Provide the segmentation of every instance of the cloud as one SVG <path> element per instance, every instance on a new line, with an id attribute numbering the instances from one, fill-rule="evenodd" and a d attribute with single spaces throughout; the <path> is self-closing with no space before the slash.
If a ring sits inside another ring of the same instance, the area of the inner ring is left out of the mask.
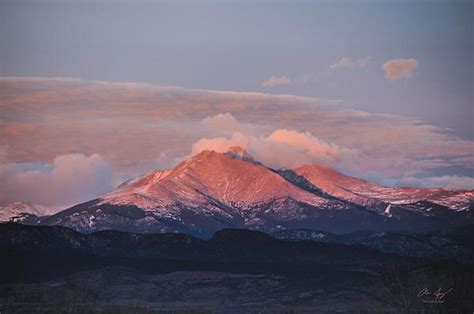
<path id="1" fill-rule="evenodd" d="M 239 125 L 238 121 L 234 118 L 232 114 L 228 113 L 221 113 L 211 116 L 209 116 L 201 120 L 201 124 L 202 124 L 207 127 L 215 129 L 227 129 L 229 128 L 234 129 L 239 127 Z"/>
<path id="2" fill-rule="evenodd" d="M 226 137 L 202 138 L 192 145 L 191 152 L 190 156 L 197 154 L 205 150 L 210 150 L 218 152 L 226 152 L 230 147 L 235 146 L 239 146 L 245 149 L 249 149 L 250 144 L 249 142 L 257 139 L 254 137 L 250 137 L 243 134 L 239 132 L 235 132 L 230 138 Z"/>
<path id="3" fill-rule="evenodd" d="M 0 204 L 6 204 L 17 201 L 25 201 L 44 205 L 55 206 L 69 205 L 89 200 L 112 189 L 112 172 L 111 168 L 103 159 L 100 155 L 96 154 L 88 156 L 81 154 L 67 154 L 55 158 L 52 164 L 33 163 L 15 164 L 4 164 L 0 166 L 0 181 L 2 188 L 0 191 Z"/>
<path id="4" fill-rule="evenodd" d="M 381 172 L 377 171 L 392 167 L 396 173 L 402 166 L 413 166 L 413 161 L 408 159 L 396 159 L 388 158 L 380 159 L 364 154 L 357 150 L 339 146 L 316 137 L 312 133 L 285 129 L 277 129 L 267 136 L 250 136 L 237 132 L 228 137 L 202 138 L 192 145 L 191 154 L 187 158 L 204 150 L 212 150 L 218 152 L 224 152 L 233 146 L 240 146 L 247 150 L 255 159 L 275 169 L 290 169 L 309 164 L 314 164 L 332 167 L 347 174 L 377 182 L 381 184 L 395 186 L 410 186 L 426 188 L 441 188 L 474 189 L 474 178 L 466 176 L 447 175 L 443 176 L 404 176 L 395 179 L 388 177 Z"/>
<path id="5" fill-rule="evenodd" d="M 291 83 L 291 79 L 286 76 L 271 76 L 271 77 L 263 81 L 261 85 L 263 86 L 261 87 L 273 87 L 281 85 L 287 85 Z"/>
<path id="6" fill-rule="evenodd" d="M 224 152 L 233 146 L 240 146 L 244 148 L 258 160 L 271 167 L 278 168 L 292 168 L 306 164 L 316 163 L 326 165 L 334 164 L 339 160 L 348 157 L 356 152 L 327 142 L 317 138 L 308 132 L 298 132 L 294 130 L 282 129 L 277 129 L 267 136 L 250 136 L 237 132 L 229 137 L 202 138 L 192 145 L 192 155 L 196 154 L 204 150 L 213 150 L 219 152 Z"/>
<path id="7" fill-rule="evenodd" d="M 357 65 L 362 68 L 364 68 L 368 66 L 370 62 L 371 58 L 370 56 L 367 56 L 363 57 L 357 60 Z"/>
<path id="8" fill-rule="evenodd" d="M 382 68 L 385 73 L 385 78 L 388 80 L 393 80 L 408 79 L 412 77 L 414 73 L 418 66 L 417 60 L 413 59 L 394 59 L 386 62 L 382 65 Z"/>
<path id="9" fill-rule="evenodd" d="M 333 70 L 341 69 L 345 68 L 349 69 L 358 68 L 364 68 L 368 66 L 371 58 L 368 56 L 366 56 L 353 61 L 351 58 L 347 57 L 343 57 L 338 61 L 330 66 L 330 69 Z"/>
<path id="10" fill-rule="evenodd" d="M 203 126 L 205 130 L 203 130 L 200 133 L 199 127 L 195 127 L 196 132 L 207 136 L 210 135 L 216 135 L 216 134 L 229 136 L 236 132 L 240 132 L 251 135 L 257 135 L 270 130 L 268 126 L 251 123 L 241 122 L 236 119 L 231 113 L 219 113 L 215 115 L 211 115 L 206 117 L 200 121 L 200 126 Z"/>
<path id="11" fill-rule="evenodd" d="M 279 160 L 272 161 L 276 166 L 311 161 L 323 163 L 352 175 L 374 179 L 378 182 L 396 185 L 405 177 L 436 177 L 440 172 L 436 169 L 459 169 L 469 177 L 474 167 L 474 141 L 457 137 L 453 132 L 404 116 L 371 113 L 352 109 L 340 101 L 288 95 L 199 90 L 134 83 L 114 83 L 56 79 L 0 78 L 0 92 L 2 99 L 0 109 L 0 163 L 5 165 L 22 164 L 48 165 L 58 156 L 80 152 L 87 156 L 97 153 L 114 169 L 113 176 L 125 179 L 142 174 L 153 168 L 171 167 L 189 154 L 190 148 L 201 139 L 219 139 L 226 144 L 236 132 L 241 134 L 240 141 L 278 147 Z M 317 138 L 329 157 L 312 157 L 311 149 L 290 147 L 305 157 L 284 152 L 290 150 L 283 134 L 305 148 L 305 138 L 316 146 Z M 288 130 L 278 135 L 268 139 L 275 130 Z M 459 175 L 459 172 L 449 170 L 442 175 Z M 336 146 L 337 155 L 330 155 L 332 146 Z M 262 150 L 261 157 L 270 159 Z M 295 159 L 286 163 L 284 159 Z"/>
<path id="12" fill-rule="evenodd" d="M 461 176 L 445 175 L 447 176 L 423 177 L 419 178 L 413 177 L 407 177 L 400 180 L 399 185 L 410 186 L 414 186 L 426 188 L 443 188 L 466 189 L 474 189 L 474 177 Z"/>
<path id="13" fill-rule="evenodd" d="M 270 149 L 265 152 L 266 159 L 275 158 L 278 162 L 272 161 L 271 163 L 277 166 L 284 167 L 293 167 L 311 163 L 327 165 L 335 164 L 343 158 L 347 158 L 355 153 L 354 151 L 337 145 L 316 137 L 309 132 L 298 132 L 294 130 L 283 129 L 279 129 L 274 131 L 265 139 Z M 274 154 L 279 156 L 271 156 Z M 284 160 L 289 160 L 289 162 Z"/>

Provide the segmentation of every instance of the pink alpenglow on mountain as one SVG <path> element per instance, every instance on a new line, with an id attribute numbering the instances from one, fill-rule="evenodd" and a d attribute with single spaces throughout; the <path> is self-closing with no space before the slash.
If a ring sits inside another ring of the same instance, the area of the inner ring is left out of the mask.
<path id="1" fill-rule="evenodd" d="M 190 207 L 198 207 L 208 204 L 210 198 L 228 206 L 239 208 L 246 208 L 266 202 L 281 199 L 290 198 L 314 205 L 325 205 L 327 201 L 292 184 L 275 172 L 264 166 L 253 162 L 253 158 L 244 150 L 239 147 L 233 147 L 224 154 L 206 150 L 179 164 L 174 169 L 162 171 L 153 171 L 142 178 L 130 182 L 122 188 L 103 197 L 103 201 L 112 204 L 133 204 L 146 209 L 159 211 L 159 209 L 177 203 L 184 204 Z"/>
<path id="2" fill-rule="evenodd" d="M 205 237 L 222 228 L 248 228 L 272 232 L 276 230 L 302 228 L 341 232 L 371 229 L 394 230 L 427 230 L 443 228 L 447 220 L 449 225 L 468 221 L 472 215 L 473 191 L 433 189 L 389 188 L 344 175 L 334 170 L 314 165 L 308 165 L 292 170 L 277 170 L 269 168 L 257 161 L 241 147 L 232 147 L 224 153 L 206 150 L 182 162 L 172 169 L 152 171 L 143 176 L 123 183 L 117 190 L 85 203 L 77 205 L 55 215 L 43 219 L 38 223 L 63 225 L 85 232 L 107 229 L 114 229 L 137 232 L 183 232 Z M 418 221 L 426 221 L 423 228 L 418 227 Z"/>
<path id="3" fill-rule="evenodd" d="M 448 207 L 454 210 L 466 210 L 474 199 L 474 191 L 470 190 L 425 189 L 413 188 L 391 188 L 382 186 L 360 179 L 344 175 L 332 169 L 315 165 L 306 165 L 293 170 L 298 174 L 306 178 L 313 184 L 329 194 L 348 201 L 364 206 L 376 205 L 381 203 L 400 204 L 408 204 L 426 200 L 436 204 Z"/>

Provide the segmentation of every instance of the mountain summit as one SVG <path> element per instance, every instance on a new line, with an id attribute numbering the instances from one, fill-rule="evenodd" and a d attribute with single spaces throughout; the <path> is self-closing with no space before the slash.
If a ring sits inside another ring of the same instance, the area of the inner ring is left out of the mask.
<path id="1" fill-rule="evenodd" d="M 226 155 L 235 159 L 243 160 L 248 161 L 254 162 L 254 159 L 246 150 L 239 146 L 232 146 L 234 147 L 230 147 L 225 154 Z"/>
<path id="2" fill-rule="evenodd" d="M 147 233 L 152 232 L 182 232 L 204 237 L 208 237 L 218 230 L 226 228 L 248 228 L 271 232 L 286 229 L 306 228 L 339 233 L 368 229 L 385 230 L 408 230 L 423 231 L 459 225 L 472 220 L 471 210 L 474 197 L 473 191 L 444 190 L 440 189 L 396 189 L 384 187 L 362 180 L 344 175 L 331 169 L 310 165 L 291 170 L 278 171 L 271 169 L 256 161 L 243 148 L 235 146 L 224 153 L 206 150 L 182 162 L 172 169 L 152 171 L 141 177 L 125 182 L 117 190 L 89 202 L 83 203 L 41 220 L 41 224 L 62 225 L 84 232 L 108 229 Z"/>
<path id="3" fill-rule="evenodd" d="M 294 185 L 270 169 L 258 163 L 253 163 L 253 159 L 246 151 L 239 147 L 234 147 L 225 153 L 220 153 L 206 150 L 177 165 L 174 169 L 163 171 L 154 171 L 143 177 L 130 182 L 121 189 L 104 196 L 103 200 L 110 204 L 123 205 L 140 205 L 140 207 L 158 212 L 166 212 L 165 207 L 179 204 L 188 208 L 200 207 L 199 212 L 206 212 L 209 208 L 209 204 L 220 204 L 234 208 L 247 208 L 258 204 L 281 199 L 295 199 L 311 204 L 322 205 L 325 200 Z"/>

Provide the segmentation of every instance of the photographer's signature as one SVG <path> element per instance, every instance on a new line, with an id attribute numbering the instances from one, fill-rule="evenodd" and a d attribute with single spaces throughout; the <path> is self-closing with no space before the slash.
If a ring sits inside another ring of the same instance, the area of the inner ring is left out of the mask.
<path id="1" fill-rule="evenodd" d="M 428 303 L 444 303 L 445 299 L 446 296 L 453 291 L 453 287 L 446 290 L 443 290 L 441 287 L 434 291 L 431 291 L 427 288 L 423 288 L 417 295 L 418 298 L 422 299 L 423 302 Z"/>

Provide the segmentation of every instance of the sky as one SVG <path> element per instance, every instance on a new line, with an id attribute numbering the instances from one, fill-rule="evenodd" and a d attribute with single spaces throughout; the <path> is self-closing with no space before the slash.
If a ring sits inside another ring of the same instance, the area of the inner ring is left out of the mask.
<path id="1" fill-rule="evenodd" d="M 308 163 L 318 163 L 389 186 L 474 188 L 474 132 L 473 128 L 474 52 L 474 3 L 470 1 L 176 1 L 88 1 L 0 0 L 0 185 L 0 205 L 22 200 L 53 206 L 64 206 L 84 201 L 111 190 L 121 181 L 155 168 L 167 168 L 203 149 L 225 150 L 229 145 L 239 144 L 268 166 L 289 168 Z"/>

